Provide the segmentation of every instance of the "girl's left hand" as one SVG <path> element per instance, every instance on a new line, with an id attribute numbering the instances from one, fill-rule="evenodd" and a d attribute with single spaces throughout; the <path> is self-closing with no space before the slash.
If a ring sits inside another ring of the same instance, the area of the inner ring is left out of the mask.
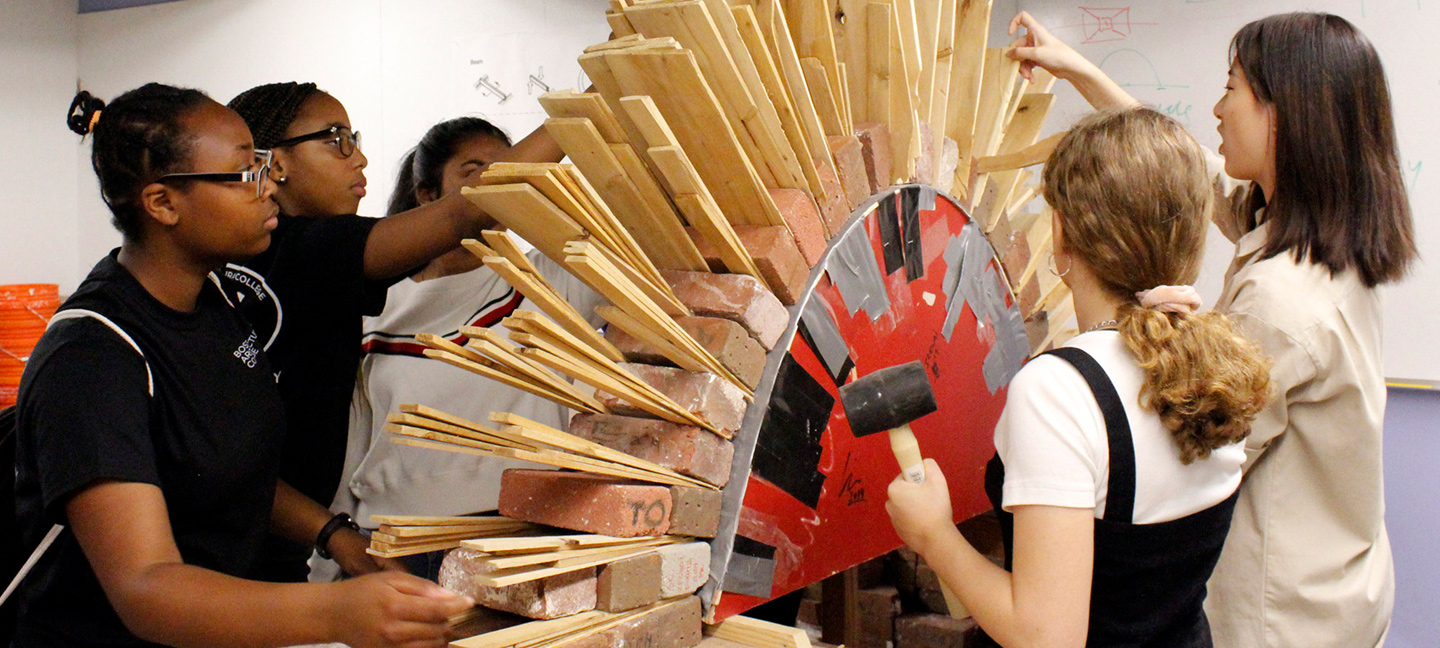
<path id="1" fill-rule="evenodd" d="M 954 530 L 953 515 L 947 482 L 937 463 L 932 459 L 924 459 L 926 481 L 919 484 L 910 483 L 901 475 L 889 484 L 886 509 L 898 534 L 908 547 L 922 554 L 926 553 L 932 541 L 947 529 Z"/>

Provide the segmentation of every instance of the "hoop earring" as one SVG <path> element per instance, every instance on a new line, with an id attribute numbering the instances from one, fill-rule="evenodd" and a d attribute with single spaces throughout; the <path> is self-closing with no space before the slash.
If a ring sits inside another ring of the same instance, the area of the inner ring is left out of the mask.
<path id="1" fill-rule="evenodd" d="M 1055 276 L 1063 278 L 1073 269 L 1073 264 L 1069 267 L 1066 268 L 1064 272 L 1059 272 L 1057 269 L 1058 266 L 1056 260 L 1053 250 L 1047 263 L 1047 270 Z"/>

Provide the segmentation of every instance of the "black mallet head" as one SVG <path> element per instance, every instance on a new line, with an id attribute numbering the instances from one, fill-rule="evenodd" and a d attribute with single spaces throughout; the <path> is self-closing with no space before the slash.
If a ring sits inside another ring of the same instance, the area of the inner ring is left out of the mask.
<path id="1" fill-rule="evenodd" d="M 925 368 L 918 360 L 873 372 L 839 389 L 840 400 L 845 411 L 853 434 L 858 437 L 885 431 L 905 425 L 937 410 L 938 408 Z"/>

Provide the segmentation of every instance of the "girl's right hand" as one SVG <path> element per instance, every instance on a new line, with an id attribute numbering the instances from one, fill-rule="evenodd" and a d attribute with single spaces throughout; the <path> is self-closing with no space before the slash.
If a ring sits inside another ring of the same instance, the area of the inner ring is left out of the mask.
<path id="1" fill-rule="evenodd" d="M 1015 36 L 1020 28 L 1024 27 L 1025 33 L 1013 41 L 1007 49 L 1007 56 L 1021 62 L 1020 75 L 1033 82 L 1033 68 L 1039 67 L 1048 71 L 1058 78 L 1073 82 L 1075 78 L 1093 68 L 1093 64 L 1068 45 L 1052 34 L 1032 16 L 1027 12 L 1022 11 L 1011 20 L 1008 35 Z"/>
<path id="2" fill-rule="evenodd" d="M 386 647 L 425 648 L 444 648 L 447 644 L 448 619 L 473 607 L 474 602 L 434 583 L 408 574 L 387 571 L 367 575 L 334 584 L 336 596 L 331 597 L 331 619 L 334 625 L 333 636 L 354 648 Z"/>

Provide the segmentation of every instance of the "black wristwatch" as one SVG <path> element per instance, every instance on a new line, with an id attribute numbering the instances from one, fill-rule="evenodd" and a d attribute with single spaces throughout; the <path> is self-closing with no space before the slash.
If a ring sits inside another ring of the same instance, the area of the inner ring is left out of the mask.
<path id="1" fill-rule="evenodd" d="M 360 528 L 348 513 L 341 512 L 335 515 L 325 524 L 317 535 L 314 547 L 316 552 L 321 558 L 328 559 L 332 558 L 327 546 L 332 536 L 342 528 L 349 528 L 358 532 Z"/>

